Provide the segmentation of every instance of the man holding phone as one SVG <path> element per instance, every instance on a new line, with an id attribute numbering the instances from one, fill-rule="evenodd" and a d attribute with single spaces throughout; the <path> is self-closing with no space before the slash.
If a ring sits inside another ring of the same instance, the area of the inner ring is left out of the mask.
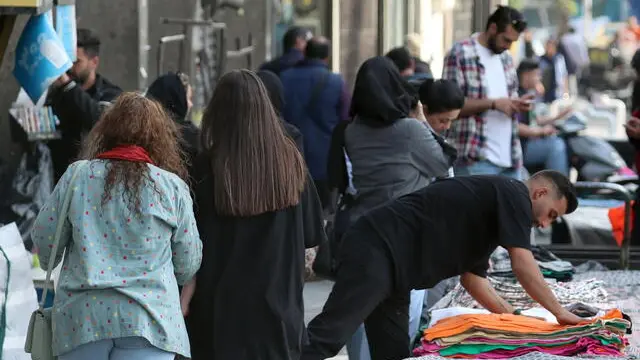
<path id="1" fill-rule="evenodd" d="M 532 105 L 533 95 L 518 97 L 518 80 L 512 57 L 507 51 L 526 29 L 527 25 L 521 13 L 515 9 L 507 6 L 500 6 L 487 20 L 486 30 L 454 45 L 445 58 L 443 78 L 455 81 L 464 92 L 466 100 L 458 121 L 453 122 L 448 138 L 457 148 L 459 155 L 459 164 L 454 170 L 457 175 L 470 175 L 481 174 L 504 175 L 519 179 L 521 174 L 522 154 L 518 131 L 517 113 L 529 111 Z"/>

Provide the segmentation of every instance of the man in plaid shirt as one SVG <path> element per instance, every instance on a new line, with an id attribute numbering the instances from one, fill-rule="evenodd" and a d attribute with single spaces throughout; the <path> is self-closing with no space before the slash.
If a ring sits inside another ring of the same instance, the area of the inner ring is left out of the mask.
<path id="1" fill-rule="evenodd" d="M 455 175 L 492 174 L 520 178 L 522 162 L 522 152 L 517 130 L 517 120 L 515 116 L 518 112 L 529 111 L 533 97 L 527 96 L 518 98 L 518 79 L 512 57 L 507 51 L 525 29 L 527 25 L 519 11 L 510 7 L 500 6 L 489 18 L 485 31 L 455 44 L 445 58 L 443 78 L 455 81 L 465 93 L 466 101 L 458 120 L 454 121 L 448 133 L 448 140 L 457 148 L 459 156 L 455 171 Z"/>

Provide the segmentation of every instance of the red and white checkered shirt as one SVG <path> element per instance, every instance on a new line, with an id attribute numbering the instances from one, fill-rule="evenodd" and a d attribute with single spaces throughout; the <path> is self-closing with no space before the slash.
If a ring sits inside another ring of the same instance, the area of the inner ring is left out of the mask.
<path id="1" fill-rule="evenodd" d="M 487 99 L 487 82 L 484 76 L 491 76 L 491 74 L 485 74 L 485 69 L 481 63 L 477 48 L 477 34 L 470 38 L 455 44 L 445 58 L 444 63 L 443 78 L 455 81 L 468 99 Z M 459 119 L 453 122 L 447 134 L 448 141 L 455 146 L 458 151 L 458 162 L 462 165 L 468 165 L 485 159 L 484 149 L 486 145 L 486 138 L 492 134 L 485 134 L 486 122 L 483 112 L 473 116 Z M 518 79 L 513 60 L 509 52 L 505 51 L 500 55 L 504 68 L 509 93 L 511 97 L 518 97 Z M 522 167 L 522 152 L 517 130 L 518 121 L 514 115 L 513 119 L 511 149 L 512 168 L 518 168 Z"/>

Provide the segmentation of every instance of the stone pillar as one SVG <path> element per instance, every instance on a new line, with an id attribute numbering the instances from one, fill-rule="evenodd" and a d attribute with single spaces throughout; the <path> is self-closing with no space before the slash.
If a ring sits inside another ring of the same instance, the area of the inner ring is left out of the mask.
<path id="1" fill-rule="evenodd" d="M 379 26 L 378 25 L 378 0 L 340 0 L 340 32 L 339 36 L 340 42 L 340 72 L 344 77 L 348 85 L 352 87 L 358 69 L 362 62 L 368 58 L 378 55 Z M 333 37 L 337 37 L 334 33 Z"/>
<path id="2" fill-rule="evenodd" d="M 474 15 L 475 7 L 474 2 L 468 1 L 457 1 L 453 13 L 453 25 L 452 44 L 463 39 L 467 38 L 475 31 L 473 25 L 475 16 Z M 480 2 L 483 0 L 479 0 L 476 2 Z"/>

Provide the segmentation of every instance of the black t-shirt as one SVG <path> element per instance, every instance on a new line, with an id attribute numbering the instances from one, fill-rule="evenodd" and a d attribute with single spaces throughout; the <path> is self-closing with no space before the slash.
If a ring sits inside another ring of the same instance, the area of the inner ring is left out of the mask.
<path id="1" fill-rule="evenodd" d="M 390 252 L 395 268 L 396 287 L 402 289 L 434 287 L 441 280 L 468 272 L 472 272 L 480 276 L 485 276 L 490 256 L 497 246 L 530 248 L 530 232 L 533 221 L 532 210 L 528 189 L 524 183 L 509 178 L 496 176 L 467 176 L 438 180 L 423 189 L 397 199 L 366 214 L 363 218 L 373 233 L 361 235 L 380 239 Z"/>

